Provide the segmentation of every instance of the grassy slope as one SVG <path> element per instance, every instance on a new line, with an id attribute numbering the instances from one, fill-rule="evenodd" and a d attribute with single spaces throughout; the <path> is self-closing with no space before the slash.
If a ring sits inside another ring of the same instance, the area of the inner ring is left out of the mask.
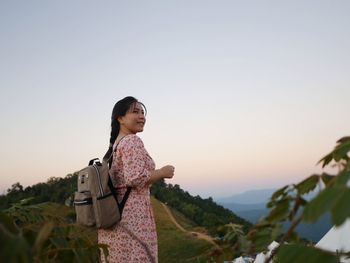
<path id="1" fill-rule="evenodd" d="M 61 204 L 48 202 L 47 203 L 43 203 L 38 205 L 39 206 L 43 209 L 43 215 L 52 216 L 56 218 L 60 218 L 63 220 L 71 220 L 75 221 L 75 212 L 73 207 L 69 207 Z M 94 243 L 97 242 L 97 233 L 96 229 L 88 227 L 80 226 L 81 228 L 81 232 L 77 235 L 83 235 L 88 236 L 89 240 Z"/>
<path id="2" fill-rule="evenodd" d="M 204 233 L 207 233 L 207 231 L 204 227 L 200 227 L 196 225 L 196 223 L 189 219 L 180 212 L 170 207 L 169 207 L 176 221 L 180 223 L 180 225 L 188 231 L 192 231 Z"/>
<path id="3" fill-rule="evenodd" d="M 208 257 L 203 256 L 212 250 L 212 245 L 204 240 L 200 240 L 193 236 L 189 234 L 183 232 L 177 228 L 171 220 L 159 201 L 153 198 L 152 199 L 152 204 L 156 219 L 158 237 L 159 249 L 159 263 L 167 263 L 190 262 L 202 262 L 197 260 L 197 258 L 201 258 L 203 260 Z"/>
<path id="4" fill-rule="evenodd" d="M 159 247 L 158 251 L 159 257 L 159 263 L 176 263 L 183 262 L 194 263 L 210 262 L 211 256 L 209 256 L 214 250 L 212 245 L 205 241 L 183 232 L 176 227 L 170 219 L 160 202 L 154 198 L 152 198 L 152 204 L 155 215 L 157 227 L 158 241 Z M 58 216 L 64 218 L 74 213 L 73 208 L 53 203 L 46 203 L 41 205 L 45 212 L 45 214 Z M 180 213 L 172 209 L 172 211 L 177 221 L 186 229 L 190 231 L 195 230 L 195 224 L 189 220 Z M 89 228 L 83 228 L 84 234 L 87 234 L 90 238 L 90 240 L 97 240 L 97 234 L 96 230 Z M 222 262 L 224 255 L 219 256 L 221 257 L 215 257 L 215 262 Z"/>

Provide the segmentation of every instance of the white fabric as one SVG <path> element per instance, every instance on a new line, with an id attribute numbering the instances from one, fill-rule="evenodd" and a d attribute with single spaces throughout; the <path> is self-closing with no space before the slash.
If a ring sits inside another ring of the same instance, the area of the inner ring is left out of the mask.
<path id="1" fill-rule="evenodd" d="M 272 250 L 276 249 L 279 245 L 279 243 L 275 241 L 273 241 L 268 247 L 268 254 L 270 255 L 272 251 Z"/>
<path id="2" fill-rule="evenodd" d="M 337 227 L 332 227 L 326 234 L 316 245 L 316 247 L 317 247 L 328 250 L 334 251 L 338 250 L 339 251 L 350 251 L 350 219 L 347 219 L 341 226 Z"/>
<path id="3" fill-rule="evenodd" d="M 254 262 L 252 263 L 264 263 L 267 257 L 266 256 L 264 253 L 259 253 L 256 257 Z"/>
<path id="4" fill-rule="evenodd" d="M 249 260 L 245 260 L 243 257 L 239 257 L 235 259 L 234 259 L 233 263 L 245 263 L 249 262 L 258 263 L 264 263 L 266 258 L 268 258 L 271 254 L 272 250 L 273 250 L 279 246 L 279 243 L 275 241 L 274 241 L 268 246 L 268 250 L 266 254 L 264 253 L 259 253 L 256 257 L 254 261 L 253 262 L 253 258 L 249 258 Z"/>
<path id="5" fill-rule="evenodd" d="M 325 235 L 315 246 L 322 249 L 329 250 L 334 252 L 338 251 L 349 252 L 350 250 L 350 219 L 347 219 L 341 226 L 337 227 L 332 227 Z M 350 263 L 350 259 L 342 259 L 341 263 L 342 262 L 348 262 Z"/>
<path id="6" fill-rule="evenodd" d="M 237 258 L 232 262 L 237 263 L 246 263 L 246 261 L 242 258 L 244 257 L 241 257 Z"/>

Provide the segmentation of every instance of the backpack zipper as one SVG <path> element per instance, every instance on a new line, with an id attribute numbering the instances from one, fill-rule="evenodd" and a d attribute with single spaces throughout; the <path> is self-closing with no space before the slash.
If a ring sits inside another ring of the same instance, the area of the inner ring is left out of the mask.
<path id="1" fill-rule="evenodd" d="M 73 204 L 77 206 L 84 205 L 92 204 L 92 198 L 86 198 L 88 199 L 80 200 L 76 200 L 72 203 L 75 203 Z"/>

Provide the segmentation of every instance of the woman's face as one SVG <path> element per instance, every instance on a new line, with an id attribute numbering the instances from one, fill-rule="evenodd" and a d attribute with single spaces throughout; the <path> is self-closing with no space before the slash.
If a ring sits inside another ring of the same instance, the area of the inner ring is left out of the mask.
<path id="1" fill-rule="evenodd" d="M 143 108 L 141 104 L 137 102 L 130 106 L 130 108 L 125 115 L 126 116 L 119 117 L 118 120 L 120 124 L 121 129 L 124 133 L 131 134 L 129 133 L 135 134 L 138 132 L 142 132 L 146 121 L 145 117 L 145 113 Z"/>

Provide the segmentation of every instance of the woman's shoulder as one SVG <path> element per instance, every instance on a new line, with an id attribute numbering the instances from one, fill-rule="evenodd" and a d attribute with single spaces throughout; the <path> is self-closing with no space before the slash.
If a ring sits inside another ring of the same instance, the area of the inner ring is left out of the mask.
<path id="1" fill-rule="evenodd" d="M 139 137 L 135 134 L 129 134 L 125 136 L 124 136 L 119 143 L 120 147 L 131 146 L 138 145 L 143 146 L 143 143 L 140 137 Z"/>

